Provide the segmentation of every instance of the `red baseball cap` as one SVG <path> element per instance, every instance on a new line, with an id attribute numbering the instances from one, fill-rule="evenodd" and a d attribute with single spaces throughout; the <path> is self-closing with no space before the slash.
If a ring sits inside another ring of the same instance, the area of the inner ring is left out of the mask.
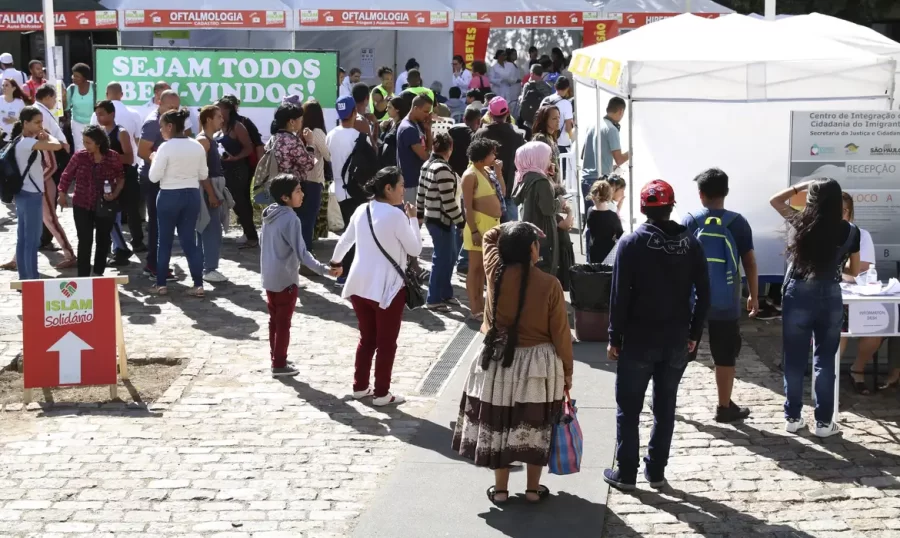
<path id="1" fill-rule="evenodd" d="M 671 185 L 662 180 L 653 180 L 645 185 L 642 189 L 640 194 L 641 204 L 641 208 L 650 207 L 657 207 L 670 206 L 675 204 L 675 198 L 674 191 Z"/>

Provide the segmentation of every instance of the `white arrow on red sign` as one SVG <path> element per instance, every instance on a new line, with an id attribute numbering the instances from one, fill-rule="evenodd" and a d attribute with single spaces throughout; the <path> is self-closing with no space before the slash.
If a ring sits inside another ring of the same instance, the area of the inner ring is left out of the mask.
<path id="1" fill-rule="evenodd" d="M 59 385 L 76 384 L 80 384 L 81 380 L 81 356 L 83 351 L 88 350 L 93 350 L 93 348 L 72 332 L 68 332 L 47 350 L 50 352 L 59 352 Z"/>

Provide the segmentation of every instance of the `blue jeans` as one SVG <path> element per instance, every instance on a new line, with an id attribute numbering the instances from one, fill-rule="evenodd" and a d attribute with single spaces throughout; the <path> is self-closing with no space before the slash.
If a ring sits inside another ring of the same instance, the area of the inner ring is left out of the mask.
<path id="1" fill-rule="evenodd" d="M 453 287 L 451 281 L 454 267 L 458 251 L 454 227 L 447 228 L 435 223 L 427 222 L 426 227 L 433 241 L 432 267 L 426 300 L 427 304 L 438 304 L 454 297 Z"/>
<path id="2" fill-rule="evenodd" d="M 38 252 L 43 226 L 43 194 L 21 190 L 15 197 L 15 202 L 17 222 L 16 260 L 19 280 L 30 280 L 39 278 L 38 265 Z"/>
<path id="3" fill-rule="evenodd" d="M 302 234 L 307 250 L 312 250 L 313 237 L 315 226 L 321 206 L 323 185 L 319 183 L 304 181 L 301 185 L 304 195 L 302 206 L 294 210 L 301 222 L 301 228 Z"/>
<path id="4" fill-rule="evenodd" d="M 157 285 L 161 287 L 166 286 L 166 282 L 175 232 L 177 231 L 180 245 L 187 259 L 194 287 L 202 287 L 203 254 L 196 240 L 196 226 L 200 211 L 200 193 L 199 188 L 188 188 L 186 189 L 160 190 L 156 202 L 156 212 L 158 219 L 158 224 Z"/>
<path id="5" fill-rule="evenodd" d="M 654 473 L 662 473 L 667 465 L 674 428 L 676 403 L 678 387 L 688 362 L 687 342 L 679 346 L 647 348 L 626 345 L 621 349 L 616 377 L 617 433 L 616 459 L 620 470 L 627 479 L 634 479 L 639 465 L 639 421 L 649 380 L 653 380 L 652 409 L 654 422 L 648 447 L 648 455 L 644 458 L 645 466 Z"/>
<path id="6" fill-rule="evenodd" d="M 203 262 L 203 269 L 204 273 L 214 271 L 218 269 L 220 258 L 220 252 L 223 235 L 221 216 L 223 209 L 223 205 L 216 208 L 207 207 L 210 217 L 210 221 L 200 235 L 198 243 Z"/>
<path id="7" fill-rule="evenodd" d="M 467 271 L 469 262 L 468 253 L 463 247 L 463 229 L 458 227 L 457 226 L 455 233 L 456 239 L 456 243 L 458 246 L 458 257 L 456 265 L 458 270 Z"/>
<path id="8" fill-rule="evenodd" d="M 829 423 L 833 420 L 835 372 L 835 357 L 839 347 L 843 313 L 841 293 L 838 282 L 822 280 L 791 280 L 785 286 L 782 305 L 784 358 L 783 365 L 786 401 L 784 405 L 785 418 L 800 418 L 803 404 L 804 376 L 808 362 L 811 339 L 814 339 L 813 364 L 816 374 L 814 389 L 815 397 L 815 417 L 818 422 Z"/>
<path id="9" fill-rule="evenodd" d="M 142 194 L 145 200 L 147 216 L 147 233 L 148 237 L 146 261 L 146 267 L 153 271 L 157 269 L 158 228 L 157 203 L 157 199 L 160 189 L 158 184 L 147 181 L 142 181 L 140 186 Z"/>

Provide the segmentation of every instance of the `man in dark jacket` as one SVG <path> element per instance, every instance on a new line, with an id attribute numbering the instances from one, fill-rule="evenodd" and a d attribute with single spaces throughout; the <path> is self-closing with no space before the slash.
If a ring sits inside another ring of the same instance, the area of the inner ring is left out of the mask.
<path id="1" fill-rule="evenodd" d="M 489 102 L 488 109 L 491 116 L 491 123 L 476 132 L 475 138 L 482 137 L 496 141 L 501 147 L 497 156 L 498 160 L 502 161 L 503 178 L 498 178 L 504 181 L 506 189 L 506 220 L 518 220 L 518 210 L 511 198 L 515 180 L 515 154 L 520 147 L 525 144 L 524 133 L 508 122 L 509 116 L 509 109 L 507 101 L 501 97 L 495 97 Z"/>
<path id="2" fill-rule="evenodd" d="M 635 489 L 637 471 L 639 466 L 639 421 L 649 380 L 653 380 L 653 406 L 654 424 L 645 461 L 644 475 L 651 487 L 660 488 L 666 485 L 665 472 L 673 434 L 677 392 L 682 375 L 699 342 L 710 302 L 707 262 L 701 245 L 688 229 L 670 219 L 675 200 L 673 188 L 663 180 L 654 180 L 643 187 L 641 194 L 641 210 L 648 219 L 637 230 L 619 241 L 612 282 L 608 358 L 618 362 L 616 385 L 617 415 L 617 468 L 604 470 L 604 480 L 612 486 L 627 491 Z"/>

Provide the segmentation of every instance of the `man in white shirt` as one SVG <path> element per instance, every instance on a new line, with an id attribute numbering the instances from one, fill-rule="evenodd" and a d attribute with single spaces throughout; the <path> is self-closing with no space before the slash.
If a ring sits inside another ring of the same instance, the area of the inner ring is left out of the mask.
<path id="1" fill-rule="evenodd" d="M 464 58 L 460 55 L 455 55 L 452 60 L 453 78 L 453 85 L 461 89 L 461 95 L 465 95 L 468 91 L 470 83 L 472 79 L 472 74 L 470 70 L 466 69 Z"/>
<path id="2" fill-rule="evenodd" d="M 106 99 L 112 101 L 115 111 L 115 118 L 116 124 L 120 126 L 129 133 L 134 155 L 137 155 L 137 144 L 143 123 L 143 118 L 138 112 L 133 110 L 122 103 L 123 91 L 121 85 L 116 82 L 112 82 L 107 85 L 106 92 Z M 91 125 L 99 125 L 96 112 L 91 117 Z"/>
<path id="3" fill-rule="evenodd" d="M 405 69 L 396 79 L 394 86 L 395 90 L 395 94 L 400 94 L 403 90 L 403 86 L 408 83 L 408 72 L 413 69 L 419 69 L 419 64 L 415 58 L 410 58 L 405 65 Z"/>
<path id="4" fill-rule="evenodd" d="M 0 56 L 0 69 L 2 69 L 2 73 L 0 73 L 0 81 L 7 78 L 13 79 L 18 84 L 20 88 L 24 88 L 28 78 L 26 74 L 16 69 L 15 69 L 13 56 L 9 53 L 2 53 Z"/>
<path id="5" fill-rule="evenodd" d="M 352 152 L 361 133 L 355 128 L 357 104 L 353 96 L 343 96 L 338 99 L 335 106 L 341 123 L 327 134 L 326 143 L 331 154 L 331 162 L 335 180 L 331 187 L 330 196 L 334 196 L 339 204 L 345 225 L 350 222 L 350 218 L 361 203 L 349 195 L 345 187 L 345 179 L 342 175 L 343 169 Z M 343 266 L 344 271 L 342 276 L 338 278 L 338 284 L 342 285 L 348 273 L 353 260 L 354 250 L 353 249 L 344 257 Z"/>
<path id="6" fill-rule="evenodd" d="M 66 152 L 70 152 L 70 147 L 66 142 L 65 135 L 60 127 L 57 119 L 53 112 L 57 103 L 57 97 L 56 90 L 51 84 L 46 84 L 37 89 L 35 100 L 35 106 L 42 112 L 43 126 L 44 130 L 61 143 Z"/>

